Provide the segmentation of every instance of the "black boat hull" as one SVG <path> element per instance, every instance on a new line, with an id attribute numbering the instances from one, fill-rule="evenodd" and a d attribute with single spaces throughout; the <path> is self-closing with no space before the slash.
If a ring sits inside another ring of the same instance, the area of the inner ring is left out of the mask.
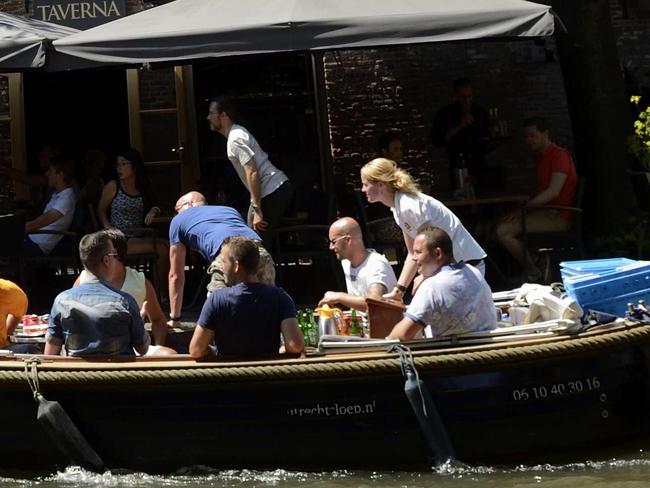
<path id="1" fill-rule="evenodd" d="M 220 468 L 276 468 L 322 470 L 350 468 L 377 469 L 425 469 L 431 466 L 431 453 L 404 393 L 404 382 L 396 356 L 387 354 L 326 363 L 297 359 L 293 375 L 290 360 L 280 366 L 257 367 L 232 367 L 232 375 L 211 378 L 207 370 L 229 366 L 177 364 L 179 369 L 194 372 L 184 378 L 154 370 L 150 376 L 125 377 L 116 382 L 101 380 L 102 371 L 89 380 L 40 381 L 44 396 L 60 403 L 108 467 L 170 473 L 180 468 L 199 465 Z M 416 354 L 416 365 L 435 403 L 458 460 L 468 463 L 512 464 L 595 459 L 600 451 L 635 440 L 644 440 L 648 433 L 648 370 L 647 355 L 650 335 L 644 333 L 640 339 L 607 347 L 577 348 L 541 356 L 525 355 L 504 360 L 460 361 L 439 369 L 423 363 L 426 353 Z M 36 420 L 36 407 L 26 383 L 13 381 L 2 386 L 4 418 L 9 420 L 4 431 L 0 462 L 3 467 L 35 469 L 66 465 Z"/>

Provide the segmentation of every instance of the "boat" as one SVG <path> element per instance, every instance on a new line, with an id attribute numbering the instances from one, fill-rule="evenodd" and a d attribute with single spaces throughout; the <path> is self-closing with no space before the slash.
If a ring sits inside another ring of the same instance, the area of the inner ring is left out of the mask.
<path id="1" fill-rule="evenodd" d="M 650 328 L 644 321 L 622 320 L 579 331 L 559 322 L 555 327 L 523 326 L 508 341 L 503 334 L 480 341 L 456 338 L 446 341 L 416 340 L 398 346 L 368 342 L 368 350 L 318 349 L 303 357 L 280 356 L 256 361 L 195 360 L 183 355 L 169 358 L 115 358 L 91 359 L 10 355 L 0 360 L 1 410 L 5 421 L 0 459 L 1 468 L 53 470 L 74 462 L 59 447 L 55 434 L 49 434 L 37 417 L 37 396 L 57 403 L 101 460 L 100 468 L 137 470 L 152 473 L 169 473 L 188 467 L 323 470 L 341 469 L 426 470 L 446 457 L 470 464 L 506 465 L 591 459 L 614 448 L 626 449 L 647 439 L 649 431 Z"/>

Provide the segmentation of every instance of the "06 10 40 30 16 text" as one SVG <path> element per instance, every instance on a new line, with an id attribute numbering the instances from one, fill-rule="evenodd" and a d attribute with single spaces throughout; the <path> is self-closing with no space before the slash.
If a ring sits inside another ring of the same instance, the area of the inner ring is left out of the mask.
<path id="1" fill-rule="evenodd" d="M 599 377 L 587 377 L 589 378 L 579 379 L 545 385 L 530 386 L 512 390 L 512 396 L 513 400 L 518 401 L 543 400 L 544 399 L 579 394 L 587 392 L 600 390 L 601 384 Z"/>

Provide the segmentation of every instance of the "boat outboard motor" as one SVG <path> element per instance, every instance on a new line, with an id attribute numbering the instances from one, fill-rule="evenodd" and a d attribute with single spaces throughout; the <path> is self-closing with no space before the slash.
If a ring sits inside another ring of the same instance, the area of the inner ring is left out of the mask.
<path id="1" fill-rule="evenodd" d="M 433 400 L 430 395 L 423 381 L 419 378 L 410 349 L 403 345 L 397 344 L 390 347 L 389 352 L 398 352 L 400 356 L 401 367 L 405 380 L 405 393 L 415 414 L 422 432 L 431 451 L 433 464 L 440 466 L 455 458 L 455 453 L 444 425 Z"/>

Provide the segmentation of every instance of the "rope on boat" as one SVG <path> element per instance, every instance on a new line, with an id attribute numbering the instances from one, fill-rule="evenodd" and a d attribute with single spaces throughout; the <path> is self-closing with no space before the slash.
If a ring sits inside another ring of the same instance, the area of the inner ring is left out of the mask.
<path id="1" fill-rule="evenodd" d="M 152 369 L 139 369 L 137 365 L 130 369 L 98 370 L 46 370 L 47 363 L 41 363 L 39 376 L 41 384 L 55 384 L 59 385 L 85 383 L 92 384 L 118 383 L 126 385 L 165 384 L 172 382 L 209 382 L 222 381 L 227 382 L 260 381 L 275 379 L 304 379 L 363 375 L 392 374 L 400 371 L 400 358 L 396 355 L 383 358 L 353 359 L 342 361 L 320 362 L 297 362 L 293 364 L 271 365 L 267 364 L 225 367 L 221 363 L 212 367 L 205 366 Z M 545 360 L 580 353 L 588 353 L 610 349 L 615 350 L 630 344 L 650 345 L 650 327 L 643 326 L 594 336 L 571 338 L 562 341 L 477 351 L 462 351 L 439 354 L 414 353 L 415 363 L 420 370 L 441 372 L 450 369 L 470 369 L 479 372 L 481 366 L 488 367 L 530 360 Z M 0 385 L 25 383 L 24 371 L 8 368 L 0 370 Z"/>
<path id="2" fill-rule="evenodd" d="M 40 386 L 38 376 L 38 371 L 37 367 L 40 362 L 40 358 L 33 357 L 26 361 L 25 362 L 24 367 L 24 371 L 26 375 L 28 383 L 33 394 L 34 399 L 38 402 L 38 398 L 41 396 L 40 391 Z"/>

